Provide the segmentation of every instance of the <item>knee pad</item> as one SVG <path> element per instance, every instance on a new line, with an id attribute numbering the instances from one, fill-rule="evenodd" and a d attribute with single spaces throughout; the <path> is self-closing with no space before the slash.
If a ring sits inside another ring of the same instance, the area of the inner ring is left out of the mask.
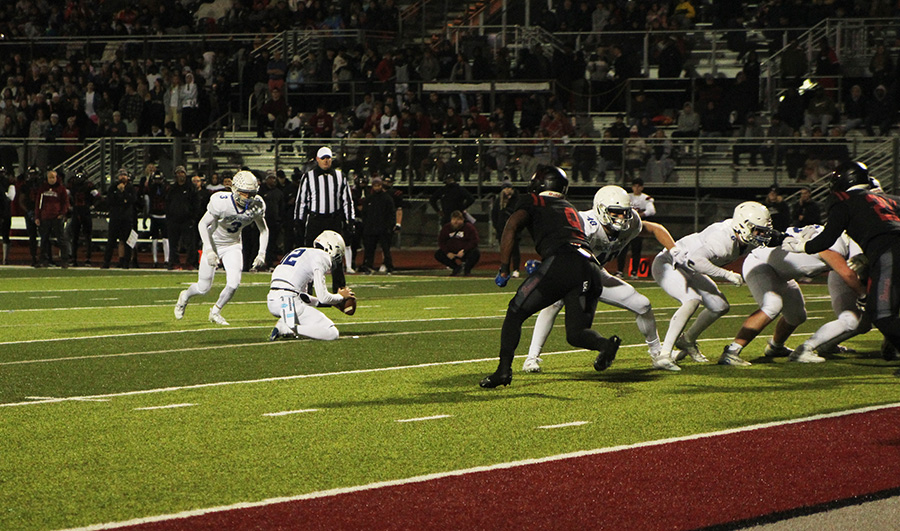
<path id="1" fill-rule="evenodd" d="M 861 321 L 859 316 L 856 312 L 850 311 L 844 311 L 839 314 L 837 319 L 843 327 L 845 332 L 851 332 L 856 330 L 859 326 Z"/>

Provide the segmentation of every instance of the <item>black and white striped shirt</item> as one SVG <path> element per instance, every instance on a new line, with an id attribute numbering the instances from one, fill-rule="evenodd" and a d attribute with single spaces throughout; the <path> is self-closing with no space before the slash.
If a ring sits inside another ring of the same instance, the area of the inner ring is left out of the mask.
<path id="1" fill-rule="evenodd" d="M 306 220 L 310 214 L 331 215 L 340 213 L 345 221 L 352 221 L 356 218 L 349 185 L 339 170 L 324 170 L 318 167 L 314 167 L 301 178 L 295 205 L 294 220 Z"/>

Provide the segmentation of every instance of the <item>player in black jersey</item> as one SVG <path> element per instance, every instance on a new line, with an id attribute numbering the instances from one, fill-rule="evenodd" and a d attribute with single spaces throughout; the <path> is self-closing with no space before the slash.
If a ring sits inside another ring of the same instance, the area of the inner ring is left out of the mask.
<path id="1" fill-rule="evenodd" d="M 542 260 L 540 267 L 523 282 L 509 304 L 501 332 L 500 361 L 496 372 L 484 378 L 480 383 L 481 387 L 490 388 L 510 384 L 512 377 L 512 361 L 520 339 L 522 325 L 527 318 L 560 299 L 565 303 L 567 341 L 574 346 L 599 351 L 593 367 L 600 372 L 610 367 L 621 341 L 616 335 L 606 339 L 591 329 L 598 298 L 602 292 L 601 266 L 591 252 L 576 209 L 564 199 L 569 181 L 564 171 L 554 166 L 540 166 L 531 178 L 531 193 L 520 198 L 503 231 L 500 249 L 500 270 L 495 281 L 501 288 L 507 284 L 510 274 L 510 258 L 517 234 L 524 228 L 528 227 Z"/>
<path id="2" fill-rule="evenodd" d="M 872 322 L 885 335 L 886 343 L 883 353 L 886 359 L 893 359 L 900 348 L 900 266 L 900 197 L 873 193 L 873 185 L 865 165 L 858 162 L 845 162 L 836 168 L 830 178 L 834 201 L 828 212 L 828 220 L 823 231 L 816 237 L 808 241 L 794 237 L 784 240 L 783 249 L 791 251 L 801 251 L 812 254 L 827 250 L 844 231 L 860 245 L 868 262 L 869 279 L 865 310 Z"/>

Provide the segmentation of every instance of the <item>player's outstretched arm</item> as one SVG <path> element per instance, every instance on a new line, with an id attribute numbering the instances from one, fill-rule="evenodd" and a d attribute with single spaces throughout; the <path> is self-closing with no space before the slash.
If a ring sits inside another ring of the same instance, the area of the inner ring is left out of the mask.
<path id="1" fill-rule="evenodd" d="M 671 249 L 675 246 L 675 242 L 668 229 L 659 223 L 647 221 L 643 221 L 642 226 L 641 235 L 648 235 L 652 236 L 662 245 L 667 249 Z"/>

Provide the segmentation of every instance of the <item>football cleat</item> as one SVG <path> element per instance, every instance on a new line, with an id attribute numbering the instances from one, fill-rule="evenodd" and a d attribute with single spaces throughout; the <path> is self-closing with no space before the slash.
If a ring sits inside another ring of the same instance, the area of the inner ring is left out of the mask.
<path id="1" fill-rule="evenodd" d="M 881 353 L 882 357 L 885 361 L 894 361 L 898 359 L 898 351 L 896 347 L 888 340 L 884 339 L 881 349 Z"/>
<path id="2" fill-rule="evenodd" d="M 683 335 L 680 335 L 676 341 L 674 347 L 680 350 L 674 357 L 675 362 L 683 359 L 688 355 L 690 355 L 694 362 L 704 363 L 709 361 L 700 351 L 696 342 L 692 343 L 688 342 Z"/>
<path id="3" fill-rule="evenodd" d="M 653 368 L 662 370 L 675 371 L 680 371 L 681 369 L 678 365 L 673 362 L 670 356 L 661 354 L 653 355 L 651 353 L 652 364 Z"/>
<path id="4" fill-rule="evenodd" d="M 225 318 L 221 316 L 215 305 L 210 309 L 209 316 L 209 321 L 213 323 L 225 326 L 229 326 L 229 324 Z"/>
<path id="5" fill-rule="evenodd" d="M 764 352 L 764 356 L 769 357 L 785 357 L 789 356 L 794 353 L 794 350 L 782 345 L 783 346 L 774 346 L 771 342 L 767 342 L 767 345 Z"/>
<path id="6" fill-rule="evenodd" d="M 269 341 L 275 341 L 281 337 L 281 335 L 279 332 L 277 327 L 274 327 L 269 336 Z"/>
<path id="7" fill-rule="evenodd" d="M 501 372 L 499 368 L 496 372 L 482 379 L 479 385 L 483 388 L 494 388 L 500 386 L 507 386 L 511 383 L 512 377 L 512 373 L 508 370 Z"/>
<path id="8" fill-rule="evenodd" d="M 593 364 L 594 369 L 597 371 L 603 371 L 610 367 L 615 358 L 618 349 L 621 343 L 621 339 L 618 336 L 614 335 L 604 340 L 606 343 L 602 348 L 598 350 L 598 354 Z"/>
<path id="9" fill-rule="evenodd" d="M 188 303 L 187 290 L 184 290 L 180 292 L 178 299 L 174 308 L 174 312 L 175 318 L 179 320 L 183 318 L 186 307 Z"/>
<path id="10" fill-rule="evenodd" d="M 528 373 L 541 373 L 541 367 L 542 359 L 538 357 L 539 358 L 527 358 L 524 362 L 522 367 L 522 371 Z"/>
<path id="11" fill-rule="evenodd" d="M 818 355 L 804 343 L 802 344 L 787 357 L 790 362 L 807 363 L 821 363 L 826 361 L 825 358 Z"/>
<path id="12" fill-rule="evenodd" d="M 726 351 L 721 356 L 718 362 L 719 365 L 742 366 L 749 366 L 752 364 L 744 360 L 737 355 L 730 353 Z"/>

